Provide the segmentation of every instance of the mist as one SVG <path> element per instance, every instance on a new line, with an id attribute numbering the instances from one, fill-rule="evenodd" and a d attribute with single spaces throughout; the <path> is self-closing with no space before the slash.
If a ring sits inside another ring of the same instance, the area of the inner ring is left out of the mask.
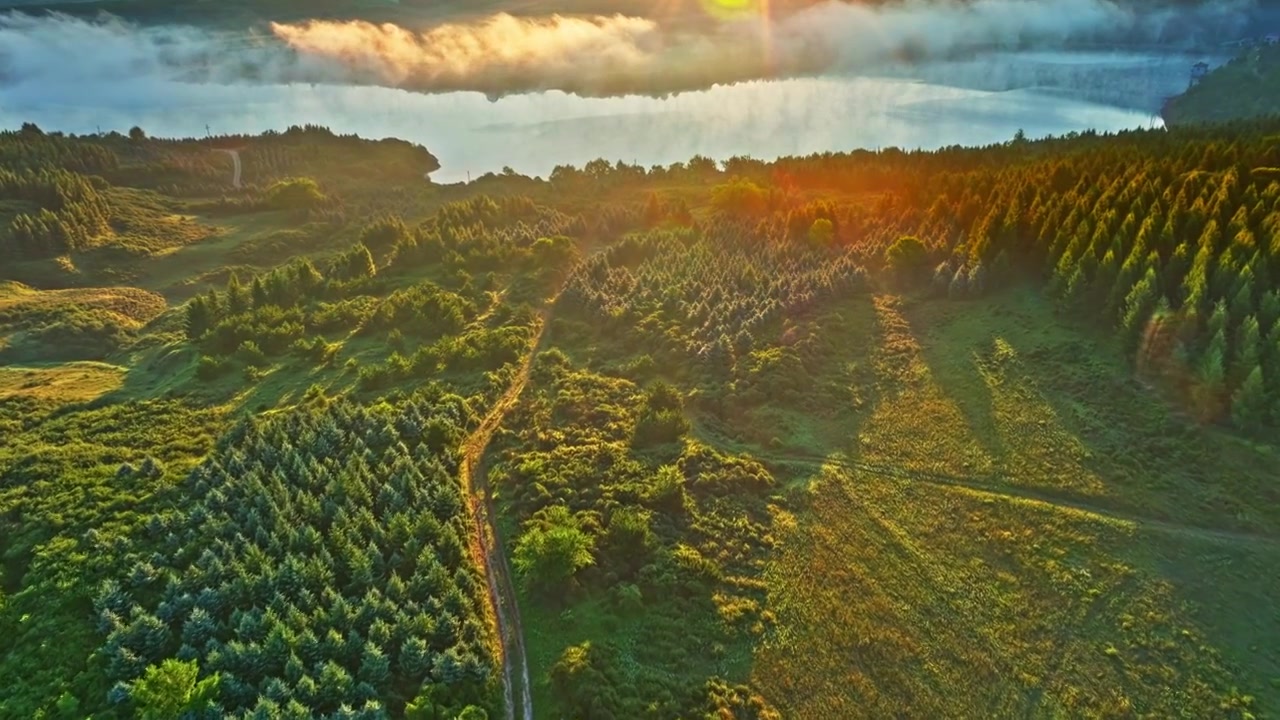
<path id="1" fill-rule="evenodd" d="M 757 19 L 728 22 L 711 32 L 694 33 L 661 26 L 656 20 L 623 16 L 525 19 L 501 14 L 473 24 L 446 24 L 419 33 L 384 23 L 315 21 L 294 25 L 272 24 L 272 32 L 306 59 L 331 63 L 330 71 L 354 81 L 431 92 L 470 89 L 493 95 L 551 89 L 587 96 L 631 94 L 659 95 L 748 80 L 868 72 L 890 62 L 952 59 L 983 51 L 1018 49 L 1057 49 L 1090 44 L 1144 43 L 1187 44 L 1201 37 L 1229 34 L 1245 24 L 1247 2 L 1217 3 L 1197 8 L 1136 10 L 1107 0 L 979 0 L 964 3 L 909 0 L 901 4 L 874 6 L 832 2 L 810 7 L 775 22 Z"/>
<path id="2" fill-rule="evenodd" d="M 1188 9 L 1155 8 L 1141 11 L 1106 0 L 982 0 L 965 3 L 912 0 L 876 7 L 833 2 L 810 7 L 771 22 L 761 19 L 737 20 L 698 32 L 663 25 L 655 19 L 623 16 L 517 18 L 503 13 L 473 23 L 440 25 L 422 30 L 357 21 L 272 24 L 266 32 L 218 33 L 192 27 L 140 27 L 114 20 L 87 21 L 63 16 L 0 15 L 0 85 L 89 86 L 101 82 L 162 80 L 195 83 L 317 83 L 382 86 L 431 93 L 478 91 L 494 98 L 511 94 L 556 90 L 587 97 L 630 95 L 659 96 L 758 79 L 869 74 L 889 65 L 968 57 L 981 52 L 1022 49 L 1044 50 L 1137 43 L 1187 44 L 1209 37 L 1231 36 L 1245 25 L 1249 3 L 1234 0 Z"/>

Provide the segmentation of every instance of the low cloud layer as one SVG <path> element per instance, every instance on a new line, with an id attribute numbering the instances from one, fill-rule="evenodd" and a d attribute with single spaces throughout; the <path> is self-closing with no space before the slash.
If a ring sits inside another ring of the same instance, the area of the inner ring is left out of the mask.
<path id="1" fill-rule="evenodd" d="M 187 27 L 141 28 L 114 21 L 87 22 L 66 17 L 0 16 L 0 83 L 65 83 L 161 76 L 195 82 L 321 82 L 380 85 L 429 92 L 476 90 L 493 96 L 555 89 L 592 97 L 631 94 L 660 95 L 753 79 L 868 72 L 888 63 L 949 58 L 992 49 L 1052 49 L 1119 43 L 1188 43 L 1198 38 L 1228 38 L 1244 26 L 1248 5 L 1242 0 L 1178 9 L 1136 9 L 1108 0 L 910 0 L 889 5 L 871 6 L 829 1 L 770 22 L 754 18 L 723 23 L 713 30 L 696 32 L 661 26 L 652 19 L 622 16 L 518 18 L 502 13 L 474 23 L 442 25 L 422 31 L 362 22 L 312 22 L 271 25 L 269 36 L 223 35 Z"/>
<path id="2" fill-rule="evenodd" d="M 1136 10 L 1107 0 L 975 0 L 968 2 L 911 1 L 877 6 L 827 2 L 772 22 L 756 19 L 726 23 L 710 33 L 683 33 L 644 18 L 616 17 L 523 19 L 501 14 L 475 24 L 441 26 L 419 33 L 392 25 L 316 21 L 293 25 L 274 24 L 271 31 L 303 57 L 332 63 L 335 71 L 350 72 L 355 80 L 425 91 L 469 89 L 495 94 L 554 88 L 583 95 L 662 94 L 751 79 L 813 75 L 826 72 L 873 71 L 877 65 L 893 61 L 941 59 L 984 50 L 1022 48 L 1052 49 L 1091 44 L 1193 41 L 1193 34 L 1226 35 L 1243 25 L 1245 3 L 1222 3 L 1181 10 Z"/>

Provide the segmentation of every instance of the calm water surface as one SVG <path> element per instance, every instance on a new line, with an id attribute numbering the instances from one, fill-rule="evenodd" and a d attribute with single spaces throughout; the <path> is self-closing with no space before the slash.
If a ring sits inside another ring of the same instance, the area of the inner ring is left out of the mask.
<path id="1" fill-rule="evenodd" d="M 136 124 L 155 136 L 204 136 L 207 127 L 215 133 L 254 133 L 308 122 L 367 137 L 399 137 L 423 144 L 439 157 L 443 168 L 432 177 L 445 183 L 508 167 L 526 174 L 546 176 L 558 163 L 580 165 L 598 157 L 647 165 L 672 163 L 699 154 L 721 159 L 741 154 L 761 158 L 875 147 L 932 148 L 958 144 L 979 145 L 1006 141 L 1020 128 L 1030 137 L 1091 129 L 1113 131 L 1161 124 L 1155 113 L 1162 98 L 1183 89 L 1190 60 L 1180 55 L 1038 54 L 991 56 L 970 61 L 880 69 L 872 76 L 763 81 L 721 87 L 664 98 L 632 97 L 589 99 L 553 92 L 513 96 L 492 101 L 477 93 L 426 95 L 385 88 L 326 85 L 201 85 L 165 80 L 58 83 L 10 81 L 0 85 L 0 127 L 14 127 L 29 120 L 46 129 L 80 133 L 127 129 Z"/>

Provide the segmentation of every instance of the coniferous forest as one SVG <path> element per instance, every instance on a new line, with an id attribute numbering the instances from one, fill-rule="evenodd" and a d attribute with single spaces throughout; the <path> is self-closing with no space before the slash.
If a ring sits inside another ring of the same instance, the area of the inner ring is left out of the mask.
<path id="1" fill-rule="evenodd" d="M 1280 707 L 1280 160 L 1280 121 L 1072 136 L 925 152 L 886 150 L 762 160 L 701 158 L 649 168 L 599 160 L 532 179 L 509 171 L 447 186 L 423 179 L 439 165 L 428 149 L 398 141 L 368 141 L 312 126 L 259 136 L 170 141 L 142 132 L 73 137 L 30 126 L 0 134 L 0 696 L 1 718 L 496 718 L 1142 717 L 1263 718 Z"/>

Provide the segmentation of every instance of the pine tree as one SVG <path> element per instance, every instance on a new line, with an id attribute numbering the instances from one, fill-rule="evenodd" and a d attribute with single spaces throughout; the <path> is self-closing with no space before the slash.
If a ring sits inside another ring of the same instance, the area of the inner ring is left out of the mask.
<path id="1" fill-rule="evenodd" d="M 1258 432 L 1268 419 L 1269 409 L 1269 399 L 1265 390 L 1261 367 L 1254 366 L 1245 381 L 1233 396 L 1231 412 L 1233 422 L 1237 428 L 1245 432 Z"/>
<path id="2" fill-rule="evenodd" d="M 246 312 L 250 309 L 250 305 L 251 299 L 248 293 L 240 282 L 237 275 L 233 272 L 229 279 L 227 287 L 227 311 L 229 315 L 237 315 Z"/>
<path id="3" fill-rule="evenodd" d="M 208 331 L 212 323 L 212 314 L 204 296 L 197 296 L 187 303 L 186 310 L 185 331 L 188 339 L 193 341 L 198 340 Z"/>
<path id="4" fill-rule="evenodd" d="M 377 271 L 375 262 L 369 248 L 362 243 L 359 243 L 353 248 L 349 257 L 348 274 L 350 278 L 370 278 L 375 276 Z"/>
<path id="5" fill-rule="evenodd" d="M 1183 281 L 1183 290 L 1184 306 L 1202 313 L 1207 310 L 1210 301 L 1209 282 L 1209 273 L 1213 263 L 1213 249 L 1211 245 L 1202 244 L 1194 257 L 1191 267 Z"/>
<path id="6" fill-rule="evenodd" d="M 1126 345 L 1131 352 L 1137 349 L 1148 322 L 1159 300 L 1155 269 L 1149 269 L 1145 277 L 1135 284 L 1125 299 L 1121 323 Z"/>
<path id="7" fill-rule="evenodd" d="M 366 642 L 362 650 L 361 659 L 357 677 L 360 682 L 367 683 L 377 689 L 382 690 L 390 683 L 390 661 L 384 652 L 377 646 L 371 642 Z"/>
<path id="8" fill-rule="evenodd" d="M 651 228 L 656 226 L 661 223 L 664 213 L 663 207 L 656 193 L 651 192 L 648 196 L 644 212 L 644 219 L 646 226 Z"/>
<path id="9" fill-rule="evenodd" d="M 302 297 L 307 298 L 314 297 L 320 285 L 324 282 L 324 278 L 309 259 L 304 259 L 295 265 L 296 282 Z"/>
<path id="10" fill-rule="evenodd" d="M 1247 316 L 1236 333 L 1236 344 L 1232 364 L 1232 376 L 1239 381 L 1245 379 L 1247 375 L 1260 366 L 1263 346 L 1258 320 L 1253 316 Z"/>
<path id="11" fill-rule="evenodd" d="M 1202 421 L 1215 421 L 1223 415 L 1224 402 L 1227 398 L 1226 379 L 1226 341 L 1222 330 L 1214 334 L 1200 361 L 1193 396 L 1196 411 Z"/>
<path id="12" fill-rule="evenodd" d="M 251 284 L 251 296 L 254 308 L 263 308 L 270 304 L 270 299 L 261 276 L 255 276 Z"/>
<path id="13" fill-rule="evenodd" d="M 1272 289 L 1264 294 L 1260 303 L 1258 317 L 1260 329 L 1264 334 L 1270 334 L 1280 328 L 1277 324 L 1280 319 L 1280 290 Z"/>

